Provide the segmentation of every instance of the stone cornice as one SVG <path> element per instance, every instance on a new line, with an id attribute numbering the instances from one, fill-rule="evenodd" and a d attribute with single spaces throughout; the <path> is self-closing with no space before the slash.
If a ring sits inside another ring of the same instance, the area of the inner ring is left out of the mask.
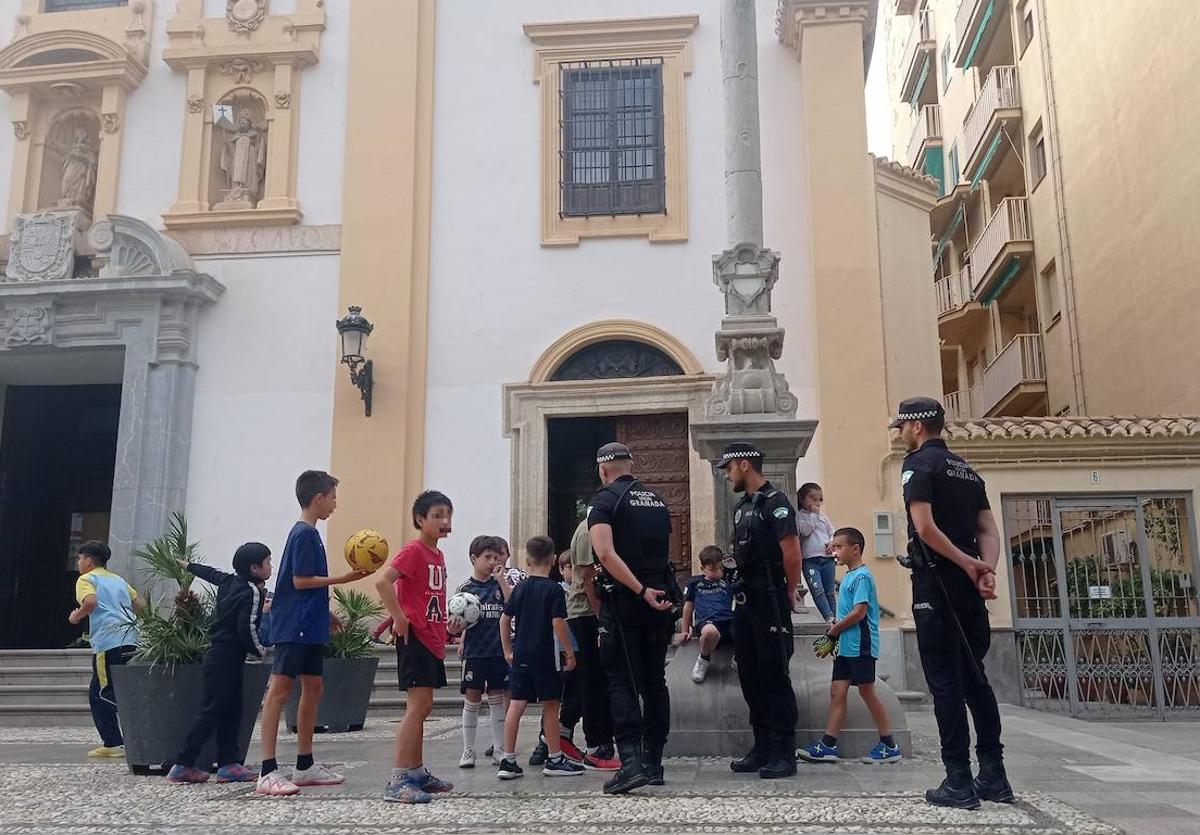
<path id="1" fill-rule="evenodd" d="M 932 209 L 937 199 L 938 185 L 936 179 L 896 162 L 892 162 L 885 157 L 871 155 L 874 161 L 875 179 L 877 190 L 903 201 L 927 213 Z"/>
<path id="2" fill-rule="evenodd" d="M 806 27 L 843 24 L 856 21 L 862 28 L 864 63 L 864 78 L 868 72 L 873 48 L 877 18 L 877 0 L 779 0 L 776 17 L 776 33 L 780 41 L 800 52 L 802 45 L 802 31 Z"/>
<path id="3" fill-rule="evenodd" d="M 644 41 L 674 40 L 687 38 L 698 25 L 699 17 L 694 15 L 685 15 L 525 24 L 522 29 L 529 39 L 538 46 L 557 46 L 587 44 L 625 43 Z"/>

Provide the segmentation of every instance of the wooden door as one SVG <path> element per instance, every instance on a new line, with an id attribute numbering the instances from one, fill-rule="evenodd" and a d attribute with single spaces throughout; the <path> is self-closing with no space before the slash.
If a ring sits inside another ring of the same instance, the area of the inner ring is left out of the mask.
<path id="1" fill-rule="evenodd" d="M 670 547 L 670 557 L 680 579 L 686 579 L 692 575 L 692 560 L 688 423 L 686 413 L 667 413 L 622 416 L 617 419 L 617 440 L 629 447 L 634 457 L 634 473 L 638 479 L 661 495 L 670 509 L 672 528 Z"/>

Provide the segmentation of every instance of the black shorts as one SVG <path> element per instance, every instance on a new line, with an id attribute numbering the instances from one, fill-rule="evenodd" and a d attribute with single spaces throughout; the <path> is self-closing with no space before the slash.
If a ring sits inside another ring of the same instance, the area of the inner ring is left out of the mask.
<path id="1" fill-rule="evenodd" d="M 404 690 L 415 687 L 426 687 L 437 688 L 444 687 L 447 683 L 444 660 L 438 658 L 414 635 L 410 635 L 406 642 L 398 636 L 396 641 L 397 667 L 399 689 Z"/>
<path id="2" fill-rule="evenodd" d="M 463 663 L 463 671 L 460 691 L 463 695 L 469 690 L 480 692 L 499 693 L 509 689 L 509 665 L 503 657 L 467 658 Z"/>
<path id="3" fill-rule="evenodd" d="M 514 669 L 510 676 L 510 695 L 512 699 L 520 701 L 535 702 L 560 701 L 563 693 L 563 682 L 562 675 L 559 671 L 542 672 L 521 671 Z"/>
<path id="4" fill-rule="evenodd" d="M 854 657 L 838 656 L 834 659 L 832 681 L 848 680 L 855 686 L 874 683 L 876 678 L 875 672 L 876 662 L 875 657 L 865 656 Z"/>
<path id="5" fill-rule="evenodd" d="M 708 621 L 694 625 L 692 632 L 693 638 L 698 638 L 704 625 L 710 623 L 716 627 L 719 631 L 721 643 L 731 643 L 733 638 L 732 629 L 732 619 L 719 621 Z"/>
<path id="6" fill-rule="evenodd" d="M 280 643 L 275 646 L 272 673 L 294 679 L 298 676 L 322 676 L 325 645 L 318 644 Z"/>

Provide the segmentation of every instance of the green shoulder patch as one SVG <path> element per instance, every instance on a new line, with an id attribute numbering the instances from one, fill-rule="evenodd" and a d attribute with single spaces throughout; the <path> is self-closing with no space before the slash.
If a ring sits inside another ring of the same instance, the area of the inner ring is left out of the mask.
<path id="1" fill-rule="evenodd" d="M 905 470 L 902 474 L 901 482 L 903 487 L 907 484 L 914 474 L 914 470 Z"/>
<path id="2" fill-rule="evenodd" d="M 783 519 L 787 517 L 789 512 L 787 507 L 779 507 L 773 511 L 774 517 L 778 519 Z"/>

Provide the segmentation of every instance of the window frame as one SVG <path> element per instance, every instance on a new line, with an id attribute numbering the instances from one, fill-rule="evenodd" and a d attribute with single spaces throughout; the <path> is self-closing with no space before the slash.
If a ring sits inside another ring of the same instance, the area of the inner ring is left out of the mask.
<path id="1" fill-rule="evenodd" d="M 129 5 L 129 0 L 42 0 L 41 9 L 43 13 L 55 14 L 60 13 L 88 11 L 95 9 L 124 7 Z M 58 4 L 67 4 L 59 8 L 54 8 Z"/>
<path id="2" fill-rule="evenodd" d="M 1030 193 L 1034 192 L 1048 172 L 1048 165 L 1045 144 L 1045 137 L 1041 121 L 1039 121 L 1027 137 L 1027 157 L 1029 161 Z"/>

